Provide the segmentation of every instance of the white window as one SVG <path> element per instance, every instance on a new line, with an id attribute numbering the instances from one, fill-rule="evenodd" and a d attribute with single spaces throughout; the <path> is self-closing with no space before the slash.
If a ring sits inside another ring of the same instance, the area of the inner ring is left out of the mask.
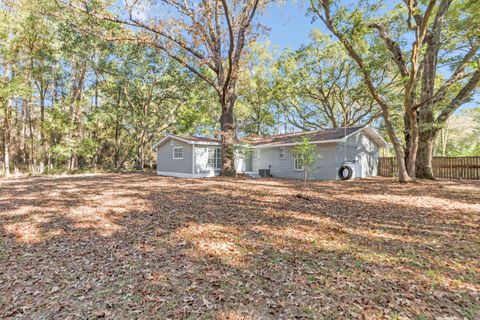
<path id="1" fill-rule="evenodd" d="M 284 160 L 285 158 L 285 148 L 283 147 L 282 146 L 279 150 L 279 155 L 278 155 L 280 160 Z"/>
<path id="2" fill-rule="evenodd" d="M 173 159 L 183 159 L 183 147 L 174 147 L 173 150 Z"/>
<path id="3" fill-rule="evenodd" d="M 260 157 L 260 150 L 258 149 L 254 149 L 253 152 L 253 158 L 259 159 Z"/>
<path id="4" fill-rule="evenodd" d="M 215 147 L 209 147 L 208 150 L 208 166 L 214 169 L 221 169 L 222 165 L 222 159 L 221 152 L 221 148 Z"/>
<path id="5" fill-rule="evenodd" d="M 303 171 L 304 169 L 304 162 L 303 157 L 300 156 L 296 154 L 294 156 L 294 171 Z"/>

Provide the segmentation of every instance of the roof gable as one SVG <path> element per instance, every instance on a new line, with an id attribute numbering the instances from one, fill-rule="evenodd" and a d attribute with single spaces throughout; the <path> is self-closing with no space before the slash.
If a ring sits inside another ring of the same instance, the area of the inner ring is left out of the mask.
<path id="1" fill-rule="evenodd" d="M 154 149 L 160 146 L 170 139 L 173 139 L 181 141 L 190 144 L 205 144 L 218 145 L 222 144 L 220 139 L 191 136 L 179 136 L 171 134 L 169 134 L 162 139 L 153 146 L 153 150 Z"/>

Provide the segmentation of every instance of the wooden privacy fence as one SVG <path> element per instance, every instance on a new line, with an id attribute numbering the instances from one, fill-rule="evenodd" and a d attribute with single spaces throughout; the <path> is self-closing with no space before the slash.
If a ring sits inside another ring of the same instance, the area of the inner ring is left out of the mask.
<path id="1" fill-rule="evenodd" d="M 480 180 L 480 156 L 469 156 L 465 157 L 434 157 L 432 164 L 435 177 L 447 179 L 463 179 Z M 395 157 L 381 157 L 379 160 L 379 176 L 391 176 L 398 175 L 397 165 Z"/>

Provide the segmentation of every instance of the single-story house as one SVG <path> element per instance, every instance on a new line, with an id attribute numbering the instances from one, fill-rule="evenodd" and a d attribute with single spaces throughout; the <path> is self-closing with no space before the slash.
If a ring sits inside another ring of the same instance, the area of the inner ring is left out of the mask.
<path id="1" fill-rule="evenodd" d="M 309 175 L 310 179 L 327 180 L 339 180 L 339 170 L 345 162 L 351 162 L 354 169 L 354 178 L 360 178 L 377 175 L 379 149 L 387 147 L 387 143 L 375 129 L 366 125 L 311 131 L 244 138 L 236 147 L 235 154 L 235 165 L 238 172 L 256 176 L 261 171 L 269 170 L 269 174 L 274 177 L 300 179 L 304 177 L 303 160 L 295 156 L 295 147 L 300 144 L 303 137 L 307 136 L 310 142 L 316 146 L 316 160 L 313 170 Z M 154 146 L 157 156 L 157 175 L 191 178 L 210 177 L 219 174 L 222 166 L 221 149 L 221 140 L 217 139 L 191 136 L 179 136 L 171 134 L 165 137 Z"/>

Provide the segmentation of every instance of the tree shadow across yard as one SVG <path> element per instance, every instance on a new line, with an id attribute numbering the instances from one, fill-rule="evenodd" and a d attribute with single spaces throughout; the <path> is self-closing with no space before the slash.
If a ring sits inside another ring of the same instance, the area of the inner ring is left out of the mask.
<path id="1" fill-rule="evenodd" d="M 300 191 L 311 200 L 296 197 L 302 182 L 285 180 L 215 179 L 188 180 L 138 174 L 92 175 L 30 179 L 0 182 L 0 318 L 88 318 L 92 317 L 157 319 L 287 319 L 388 318 L 401 317 L 436 318 L 444 316 L 475 318 L 478 314 L 480 279 L 479 204 L 463 199 L 479 197 L 480 183 L 438 182 L 439 188 L 432 188 L 432 183 L 420 183 L 410 189 L 386 179 L 375 179 L 350 183 L 314 182 L 309 189 Z M 453 185 L 456 189 L 450 200 L 445 190 Z"/>

